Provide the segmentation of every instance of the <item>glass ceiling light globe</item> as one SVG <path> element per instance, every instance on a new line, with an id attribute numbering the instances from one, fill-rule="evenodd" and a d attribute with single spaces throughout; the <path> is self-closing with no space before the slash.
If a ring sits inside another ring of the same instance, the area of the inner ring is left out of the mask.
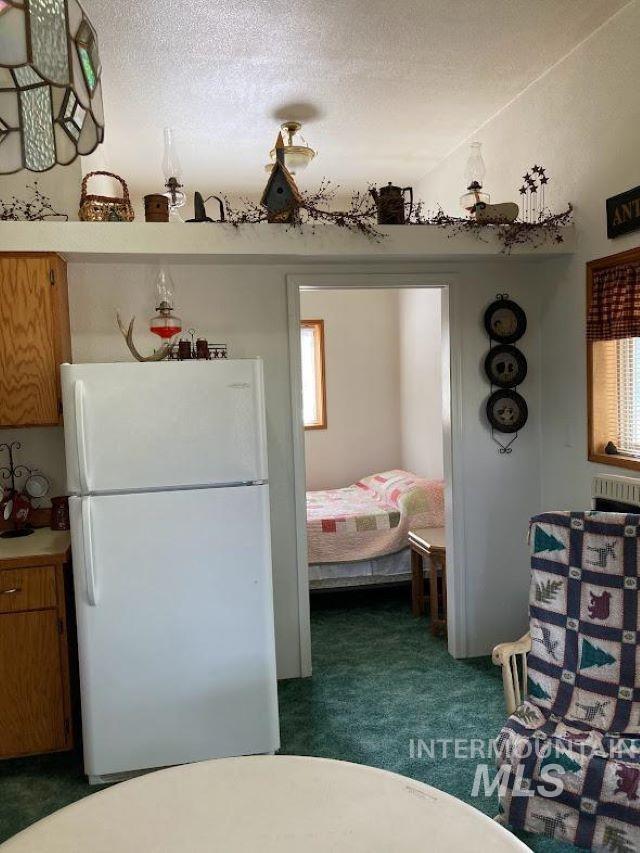
<path id="1" fill-rule="evenodd" d="M 282 123 L 281 127 L 285 144 L 285 165 L 290 173 L 295 174 L 304 170 L 309 165 L 316 155 L 317 152 L 310 147 L 299 133 L 301 126 L 299 122 L 292 121 Z M 276 161 L 276 149 L 274 147 L 269 154 L 273 165 Z M 301 144 L 294 142 L 294 136 L 298 133 Z M 269 171 L 272 166 L 268 163 L 264 170 Z"/>
<path id="2" fill-rule="evenodd" d="M 104 139 L 104 121 L 101 78 L 102 72 L 96 31 L 78 0 L 0 0 L 0 174 L 11 174 L 24 168 L 33 172 L 45 172 L 56 165 L 69 166 L 77 157 L 91 154 Z"/>

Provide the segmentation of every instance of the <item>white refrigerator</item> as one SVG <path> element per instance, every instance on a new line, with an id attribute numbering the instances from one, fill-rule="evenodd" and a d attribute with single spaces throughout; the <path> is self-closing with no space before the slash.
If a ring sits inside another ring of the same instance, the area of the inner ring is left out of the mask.
<path id="1" fill-rule="evenodd" d="M 63 406 L 77 623 L 85 771 L 92 782 L 131 771 L 223 757 L 274 752 L 279 746 L 270 544 L 269 497 L 262 362 L 258 359 L 154 363 L 77 364 L 62 366 Z"/>

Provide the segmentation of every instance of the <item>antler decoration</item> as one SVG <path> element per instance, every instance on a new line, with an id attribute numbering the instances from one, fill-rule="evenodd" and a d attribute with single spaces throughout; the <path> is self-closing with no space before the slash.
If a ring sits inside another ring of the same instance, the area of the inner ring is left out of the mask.
<path id="1" fill-rule="evenodd" d="M 142 356 L 133 343 L 133 331 L 135 316 L 131 320 L 127 329 L 125 327 L 118 312 L 116 312 L 116 318 L 119 329 L 123 336 L 130 351 L 136 360 L 140 362 L 158 362 L 167 358 L 170 352 L 171 346 L 171 341 L 165 343 L 156 351 L 150 356 Z"/>

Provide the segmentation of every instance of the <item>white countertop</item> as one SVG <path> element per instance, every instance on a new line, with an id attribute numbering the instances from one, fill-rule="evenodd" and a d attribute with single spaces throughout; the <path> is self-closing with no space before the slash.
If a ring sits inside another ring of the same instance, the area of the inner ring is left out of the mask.
<path id="1" fill-rule="evenodd" d="M 48 528 L 38 528 L 30 536 L 12 539 L 6 539 L 0 538 L 0 560 L 25 560 L 32 557 L 65 556 L 70 547 L 70 531 L 55 531 Z"/>

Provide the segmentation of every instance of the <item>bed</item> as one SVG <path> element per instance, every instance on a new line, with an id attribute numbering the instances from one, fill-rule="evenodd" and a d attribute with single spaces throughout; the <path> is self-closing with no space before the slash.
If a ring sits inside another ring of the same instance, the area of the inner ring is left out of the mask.
<path id="1" fill-rule="evenodd" d="M 444 525 L 444 485 L 442 480 L 426 480 L 404 470 L 392 470 L 370 476 L 345 488 L 307 492 L 307 519 L 309 580 L 311 589 L 335 588 L 392 583 L 408 580 L 410 576 L 410 559 L 408 545 L 408 532 L 411 527 L 436 527 Z"/>

